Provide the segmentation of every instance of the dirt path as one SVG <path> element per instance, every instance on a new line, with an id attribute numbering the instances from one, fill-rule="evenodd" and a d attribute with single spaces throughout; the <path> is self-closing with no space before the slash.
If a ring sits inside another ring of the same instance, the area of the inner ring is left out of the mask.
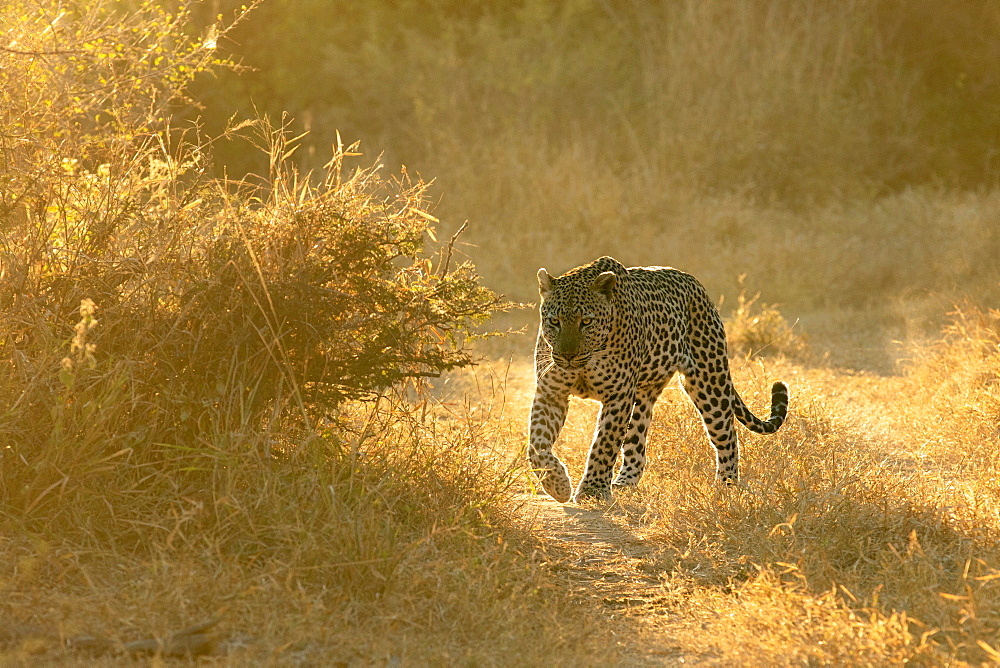
<path id="1" fill-rule="evenodd" d="M 547 496 L 526 494 L 521 497 L 526 515 L 533 521 L 554 554 L 564 559 L 566 570 L 563 574 L 575 593 L 603 611 L 613 623 L 624 658 L 623 666 L 656 666 L 680 664 L 690 665 L 666 628 L 667 614 L 662 603 L 658 576 L 643 571 L 643 559 L 652 549 L 640 535 L 623 528 L 610 519 L 615 507 L 587 508 L 570 504 L 561 504 Z"/>

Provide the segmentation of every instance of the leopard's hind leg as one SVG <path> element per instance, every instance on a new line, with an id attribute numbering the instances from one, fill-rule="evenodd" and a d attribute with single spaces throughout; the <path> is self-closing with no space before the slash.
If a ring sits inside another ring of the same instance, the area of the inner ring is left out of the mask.
<path id="1" fill-rule="evenodd" d="M 735 412 L 733 397 L 735 391 L 727 368 L 723 367 L 723 373 L 699 371 L 686 375 L 684 385 L 685 390 L 701 415 L 707 433 L 715 450 L 717 479 L 722 482 L 731 483 L 737 482 L 739 477 L 739 444 L 734 422 Z"/>
<path id="2" fill-rule="evenodd" d="M 636 485 L 643 475 L 646 459 L 646 443 L 652 418 L 654 405 L 667 382 L 642 388 L 637 391 L 629 427 L 623 440 L 622 449 L 622 465 L 616 477 L 612 483 L 612 487 L 622 487 Z"/>

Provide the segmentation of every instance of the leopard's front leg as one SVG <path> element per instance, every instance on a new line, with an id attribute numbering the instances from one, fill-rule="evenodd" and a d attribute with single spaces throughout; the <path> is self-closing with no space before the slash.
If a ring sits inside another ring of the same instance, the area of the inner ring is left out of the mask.
<path id="1" fill-rule="evenodd" d="M 572 484 L 566 467 L 552 451 L 552 446 L 564 424 L 568 407 L 568 391 L 549 388 L 540 383 L 532 404 L 529 423 L 529 438 L 528 455 L 532 468 L 546 493 L 561 503 L 569 502 L 572 492 Z"/>
<path id="2" fill-rule="evenodd" d="M 610 495 L 611 481 L 614 468 L 630 419 L 635 397 L 635 391 L 618 393 L 604 401 L 597 423 L 595 437 L 589 453 L 586 468 L 574 498 L 577 502 L 588 497 L 606 498 Z"/>

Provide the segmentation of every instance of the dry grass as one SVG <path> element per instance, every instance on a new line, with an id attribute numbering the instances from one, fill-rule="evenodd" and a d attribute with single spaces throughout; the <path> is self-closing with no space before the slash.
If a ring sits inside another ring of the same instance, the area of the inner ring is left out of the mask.
<path id="1" fill-rule="evenodd" d="M 465 376 L 442 380 L 430 395 L 413 384 L 366 404 L 351 397 L 379 395 L 380 380 L 340 387 L 328 404 L 294 370 L 322 368 L 351 345 L 381 358 L 351 367 L 359 373 L 398 370 L 396 312 L 418 313 L 414 349 L 449 368 L 449 319 L 437 321 L 443 284 L 484 300 L 448 317 L 470 322 L 493 307 L 470 271 L 442 284 L 448 254 L 405 265 L 405 291 L 338 265 L 350 237 L 399 220 L 408 231 L 386 245 L 415 247 L 432 234 L 424 184 L 402 178 L 371 195 L 374 171 L 327 180 L 326 186 L 355 185 L 353 206 L 363 224 L 318 253 L 339 215 L 335 195 L 286 164 L 294 152 L 284 134 L 267 133 L 263 187 L 211 181 L 209 148 L 194 131 L 178 132 L 166 121 L 196 71 L 216 66 L 213 32 L 194 40 L 184 18 L 142 6 L 170 30 L 135 31 L 112 10 L 56 18 L 60 2 L 20 0 L 0 8 L 6 29 L 21 31 L 3 66 L 0 323 L 0 664 L 122 665 L 145 660 L 66 649 L 63 640 L 91 633 L 119 645 L 221 616 L 218 651 L 204 661 L 222 664 L 585 665 L 637 662 L 616 636 L 630 629 L 582 592 L 543 529 L 528 524 L 515 496 L 529 486 L 522 450 L 531 384 L 527 335 L 492 344 L 515 350 L 495 384 Z M 438 179 L 443 234 L 470 219 L 469 247 L 489 286 L 531 300 L 536 267 L 560 271 L 606 253 L 630 264 L 671 264 L 693 273 L 725 301 L 734 351 L 756 354 L 735 364 L 736 386 L 759 412 L 778 377 L 792 386 L 791 419 L 771 438 L 744 435 L 746 484 L 729 491 L 713 486 L 710 451 L 696 413 L 674 386 L 663 393 L 652 434 L 650 471 L 637 492 L 621 495 L 606 515 L 644 541 L 642 586 L 684 660 L 726 665 L 974 663 L 1000 659 L 1000 487 L 996 451 L 1000 413 L 995 261 L 1000 252 L 1000 197 L 986 178 L 968 177 L 978 190 L 946 189 L 932 177 L 979 155 L 968 173 L 990 172 L 989 115 L 940 144 L 923 143 L 965 100 L 957 88 L 936 107 L 912 103 L 924 80 L 898 65 L 921 50 L 884 52 L 869 26 L 889 5 L 856 3 L 850 12 L 763 3 L 678 2 L 660 11 L 639 2 L 596 14 L 573 2 L 451 24 L 428 48 L 417 30 L 400 37 L 395 14 L 379 5 L 370 24 L 394 37 L 354 50 L 367 66 L 337 70 L 365 99 L 351 113 L 372 119 L 379 142 Z M 595 404 L 575 401 L 559 446 L 579 476 L 593 428 Z M 367 290 L 374 301 L 323 302 L 321 296 Z M 959 293 L 975 297 L 952 314 L 940 306 Z M 367 337 L 354 325 L 377 321 L 392 331 Z M 107 107 L 128 100 L 104 137 Z M 897 372 L 895 339 L 909 344 L 902 373 Z M 155 70 L 156 54 L 174 58 L 174 68 Z M 405 262 L 393 255 L 380 265 L 391 274 Z M 319 120 L 332 129 L 341 107 Z M 93 95 L 63 96 L 65 86 Z"/>
<path id="2" fill-rule="evenodd" d="M 982 308 L 966 300 L 949 313 L 948 322 L 940 339 L 910 348 L 910 358 L 905 366 L 908 378 L 913 384 L 917 399 L 925 408 L 927 418 L 922 451 L 935 465 L 955 471 L 956 476 L 977 480 L 980 485 L 994 486 L 1000 460 L 997 456 L 996 445 L 1000 436 L 1000 313 L 994 308 Z"/>
<path id="3" fill-rule="evenodd" d="M 425 415 L 407 403 L 348 411 L 343 422 L 276 460 L 254 454 L 269 451 L 266 435 L 224 432 L 189 454 L 192 467 L 213 469 L 213 487 L 199 491 L 179 485 L 173 494 L 134 498 L 149 509 L 131 516 L 152 524 L 117 533 L 80 526 L 71 537 L 37 533 L 9 515 L 5 520 L 5 616 L 13 622 L 6 658 L 12 661 L 90 662 L 59 649 L 58 638 L 94 632 L 120 642 L 144 635 L 164 635 L 194 620 L 222 613 L 226 637 L 224 663 L 327 660 L 430 662 L 549 664 L 554 650 L 568 666 L 616 651 L 607 627 L 558 587 L 542 537 L 528 534 L 509 498 L 524 485 L 520 460 L 530 376 L 519 361 L 507 389 L 484 385 L 469 397 L 443 387 L 442 407 Z M 644 566 L 679 652 L 712 663 L 781 664 L 981 661 L 991 657 L 1000 603 L 993 579 L 1000 564 L 995 474 L 995 313 L 964 307 L 944 337 L 916 350 L 907 376 L 860 375 L 766 357 L 735 365 L 736 383 L 753 407 L 764 405 L 770 380 L 784 377 L 793 387 L 792 420 L 769 439 L 744 435 L 747 482 L 741 490 L 720 490 L 711 483 L 711 456 L 696 414 L 680 391 L 671 387 L 661 400 L 653 433 L 650 470 L 638 492 L 623 496 L 611 517 L 644 539 L 651 552 Z M 560 447 L 578 475 L 592 429 L 595 404 L 575 401 Z M 58 465 L 82 472 L 108 463 L 85 459 Z M 750 307 L 742 326 L 761 322 Z"/>
<path id="4" fill-rule="evenodd" d="M 760 292 L 748 298 L 743 285 L 745 276 L 741 276 L 738 281 L 740 289 L 735 307 L 725 321 L 729 351 L 732 356 L 755 357 L 761 355 L 781 355 L 788 357 L 804 356 L 808 350 L 806 341 L 800 330 L 796 330 L 795 323 L 789 323 L 784 317 L 777 306 L 760 302 Z"/>
<path id="5" fill-rule="evenodd" d="M 709 448 L 696 413 L 678 387 L 669 387 L 661 398 L 650 438 L 650 469 L 636 492 L 622 494 L 606 512 L 625 529 L 642 537 L 651 553 L 639 570 L 659 578 L 659 586 L 645 589 L 646 596 L 657 595 L 656 613 L 669 615 L 660 627 L 686 657 L 721 665 L 855 665 L 975 663 L 995 660 L 1000 622 L 1000 512 L 997 505 L 996 312 L 964 305 L 939 340 L 912 346 L 914 358 L 905 376 L 859 375 L 811 361 L 804 366 L 781 356 L 756 358 L 735 364 L 736 384 L 753 408 L 766 405 L 769 382 L 780 377 L 792 386 L 791 418 L 774 437 L 742 433 L 746 478 L 738 489 L 724 490 L 713 485 Z M 597 404 L 574 401 L 559 447 L 573 474 L 580 475 Z"/>
<path id="6" fill-rule="evenodd" d="M 219 661 L 223 664 L 393 662 L 418 665 L 446 661 L 460 665 L 545 664 L 574 665 L 585 655 L 613 661 L 607 631 L 564 594 L 553 588 L 538 544 L 517 517 L 509 493 L 514 477 L 508 452 L 512 445 L 500 426 L 456 409 L 440 420 L 429 420 L 405 402 L 358 410 L 353 417 L 359 427 L 348 460 L 330 460 L 325 440 L 341 437 L 341 430 L 320 433 L 317 440 L 277 461 L 245 455 L 218 468 L 213 488 L 159 500 L 167 505 L 154 526 L 143 529 L 149 544 L 126 547 L 117 536 L 87 533 L 69 538 L 26 531 L 11 516 L 4 519 L 3 563 L 10 564 L 3 577 L 4 661 L 90 665 L 94 657 L 62 648 L 63 640 L 89 633 L 121 643 L 147 636 L 163 637 L 195 621 L 221 615 Z"/>
<path id="7" fill-rule="evenodd" d="M 92 632 L 120 642 L 151 634 L 163 636 L 195 619 L 223 614 L 222 664 L 325 660 L 424 663 L 567 665 L 636 660 L 610 634 L 629 632 L 628 621 L 595 618 L 601 604 L 565 582 L 567 571 L 541 534 L 529 531 L 511 497 L 529 483 L 521 461 L 524 423 L 531 382 L 525 361 L 496 365 L 492 376 L 449 379 L 423 406 L 399 401 L 348 411 L 344 425 L 285 455 L 283 461 L 253 458 L 227 463 L 214 490 L 174 499 L 145 549 L 107 547 L 108 536 L 70 539 L 26 533 L 6 519 L 5 615 L 14 622 L 6 659 L 16 661 L 90 662 L 59 648 L 58 638 Z M 770 380 L 783 377 L 793 388 L 792 418 L 776 436 L 744 435 L 745 483 L 736 490 L 719 489 L 712 483 L 711 458 L 697 415 L 681 391 L 671 386 L 661 399 L 651 437 L 651 466 L 638 491 L 621 495 L 606 516 L 645 544 L 640 587 L 677 656 L 717 665 L 856 665 L 974 663 L 993 659 L 1000 616 L 1000 517 L 996 504 L 994 382 L 996 367 L 995 313 L 965 305 L 941 338 L 915 348 L 906 376 L 856 375 L 807 360 L 806 365 L 767 355 L 735 363 L 736 383 L 753 407 L 765 404 Z M 596 405 L 575 401 L 560 446 L 572 471 L 580 474 Z M 331 467 L 322 452 L 324 439 L 347 439 L 353 454 Z M 755 323 L 752 304 L 743 326 Z"/>

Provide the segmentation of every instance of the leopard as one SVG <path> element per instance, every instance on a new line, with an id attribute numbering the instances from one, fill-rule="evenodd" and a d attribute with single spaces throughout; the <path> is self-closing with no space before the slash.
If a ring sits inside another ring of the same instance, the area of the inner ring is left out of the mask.
<path id="1" fill-rule="evenodd" d="M 643 475 L 647 458 L 646 444 L 656 400 L 676 374 L 682 375 L 682 387 L 696 408 L 715 452 L 716 481 L 728 485 L 738 484 L 740 448 L 734 418 L 755 434 L 774 434 L 787 419 L 789 387 L 781 380 L 772 384 L 770 416 L 764 421 L 751 412 L 733 385 L 724 324 L 718 309 L 702 284 L 692 275 L 667 266 L 628 267 L 606 255 L 555 277 L 543 267 L 537 271 L 540 322 L 534 354 L 535 389 L 529 416 L 527 453 L 531 468 L 545 493 L 561 503 L 610 498 L 613 490 L 636 486 Z M 599 401 L 601 406 L 582 478 L 574 493 L 567 467 L 553 452 L 553 446 L 566 421 L 570 395 Z M 611 479 L 620 459 L 618 474 Z"/>

